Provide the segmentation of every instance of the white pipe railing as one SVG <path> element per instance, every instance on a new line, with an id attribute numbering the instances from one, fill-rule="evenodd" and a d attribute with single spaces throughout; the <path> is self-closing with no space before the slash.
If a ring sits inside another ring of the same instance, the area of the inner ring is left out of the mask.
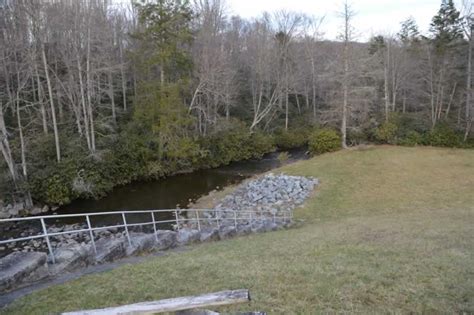
<path id="1" fill-rule="evenodd" d="M 0 219 L 0 223 L 31 221 L 40 221 L 42 233 L 41 234 L 24 237 L 0 240 L 0 245 L 16 242 L 26 241 L 43 238 L 46 242 L 52 263 L 55 263 L 55 259 L 53 247 L 50 240 L 50 237 L 58 236 L 68 234 L 88 233 L 91 240 L 92 248 L 97 256 L 97 250 L 94 237 L 94 231 L 107 230 L 117 228 L 124 228 L 126 237 L 129 245 L 132 245 L 130 234 L 129 227 L 146 226 L 152 225 L 156 240 L 158 242 L 157 231 L 157 225 L 164 223 L 175 223 L 175 227 L 179 232 L 180 226 L 187 222 L 196 223 L 198 230 L 202 229 L 202 222 L 212 225 L 213 220 L 219 229 L 225 220 L 229 220 L 233 221 L 233 225 L 237 227 L 239 221 L 246 221 L 251 224 L 258 221 L 263 222 L 264 216 L 262 211 L 245 210 L 207 209 L 162 209 L 160 210 L 147 210 L 125 211 L 102 212 L 73 214 L 49 215 L 4 219 Z M 45 220 L 52 219 L 72 218 L 73 217 L 84 217 L 87 224 L 87 228 L 74 229 L 60 232 L 48 232 L 47 224 Z M 108 226 L 93 227 L 90 218 L 106 215 L 120 215 L 122 224 L 116 224 Z M 150 214 L 152 221 L 140 223 L 128 223 L 126 216 L 131 214 Z M 291 210 L 269 213 L 268 219 L 272 217 L 274 224 L 278 218 L 284 221 L 292 220 L 293 214 Z M 155 220 L 155 213 L 170 213 L 170 217 L 174 215 L 174 219 L 162 220 Z M 231 212 L 232 218 L 220 218 L 220 215 Z M 214 216 L 206 218 L 198 213 L 207 213 L 214 214 Z M 187 218 L 179 217 L 181 212 L 188 213 Z M 195 212 L 195 219 L 188 216 L 191 212 Z"/>

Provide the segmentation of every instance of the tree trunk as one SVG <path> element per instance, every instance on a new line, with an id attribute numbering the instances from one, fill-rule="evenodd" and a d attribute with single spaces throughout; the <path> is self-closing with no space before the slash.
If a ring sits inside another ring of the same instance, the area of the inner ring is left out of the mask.
<path id="1" fill-rule="evenodd" d="M 115 124 L 116 122 L 116 111 L 115 102 L 114 91 L 113 76 L 111 71 L 109 71 L 108 75 L 109 95 L 111 103 L 112 115 L 112 117 Z"/>
<path id="2" fill-rule="evenodd" d="M 387 45 L 386 50 L 386 54 L 384 64 L 384 89 L 385 97 L 384 95 L 385 101 L 385 120 L 388 121 L 389 117 L 390 102 L 389 83 L 389 76 L 390 56 L 390 42 L 388 42 Z"/>
<path id="3" fill-rule="evenodd" d="M 212 307 L 241 303 L 248 303 L 250 300 L 249 290 L 241 289 L 239 290 L 227 291 L 223 291 L 197 296 L 192 296 L 173 298 L 157 301 L 145 302 L 102 309 L 80 311 L 67 313 L 63 313 L 63 315 L 79 315 L 118 314 L 146 314 L 171 313 L 186 310 L 194 310 L 199 308 Z M 190 312 L 194 314 L 198 312 Z"/>
<path id="4" fill-rule="evenodd" d="M 429 78 L 430 98 L 431 118 L 431 122 L 432 124 L 431 128 L 434 129 L 436 123 L 435 106 L 435 101 L 434 82 L 434 70 L 433 68 L 434 66 L 431 54 L 431 52 L 429 47 L 427 47 L 428 53 L 428 58 L 430 70 L 429 74 Z"/>
<path id="5" fill-rule="evenodd" d="M 298 93 L 295 92 L 295 97 L 298 110 L 298 112 L 301 116 L 301 108 L 300 104 L 299 97 Z"/>
<path id="6" fill-rule="evenodd" d="M 288 90 L 286 90 L 285 93 L 285 130 L 288 130 L 289 117 L 289 103 Z"/>
<path id="7" fill-rule="evenodd" d="M 457 82 L 455 82 L 453 88 L 450 98 L 445 114 L 445 119 L 447 119 L 448 118 L 452 103 L 454 99 L 454 97 L 456 90 L 457 86 Z"/>
<path id="8" fill-rule="evenodd" d="M 57 161 L 60 162 L 61 158 L 60 145 L 59 140 L 59 136 L 56 118 L 55 107 L 53 97 L 52 87 L 49 75 L 49 71 L 45 52 L 44 43 L 41 47 L 42 58 L 45 71 L 45 75 L 47 83 L 51 109 L 51 114 L 53 125 L 54 138 L 55 138 L 56 153 Z"/>
<path id="9" fill-rule="evenodd" d="M 347 25 L 348 21 L 346 20 L 345 34 L 344 51 L 344 67 L 343 90 L 343 106 L 342 110 L 341 133 L 341 144 L 343 148 L 347 148 L 347 118 L 348 96 L 349 64 L 349 57 L 348 28 L 349 26 Z"/>
<path id="10" fill-rule="evenodd" d="M 40 109 L 42 121 L 42 125 L 44 134 L 48 135 L 48 130 L 47 121 L 46 110 L 43 101 L 44 100 L 43 95 L 42 87 L 37 68 L 36 61 L 35 63 L 35 74 L 37 85 L 37 91 L 38 101 L 40 105 Z"/>
<path id="11" fill-rule="evenodd" d="M 27 176 L 26 152 L 26 148 L 24 138 L 23 129 L 21 121 L 20 106 L 19 94 L 17 91 L 16 110 L 17 122 L 19 131 L 20 143 L 20 154 L 21 156 L 22 172 L 25 179 Z"/>
<path id="12" fill-rule="evenodd" d="M 96 148 L 95 147 L 95 133 L 93 113 L 92 106 L 92 84 L 91 79 L 90 58 L 90 54 L 91 48 L 90 41 L 90 25 L 88 25 L 87 43 L 86 64 L 86 76 L 87 98 L 87 112 L 89 120 L 90 128 L 90 135 L 91 153 L 95 153 Z"/>
<path id="13" fill-rule="evenodd" d="M 12 155 L 10 145 L 8 139 L 8 134 L 5 123 L 3 112 L 3 105 L 0 99 L 0 149 L 8 168 L 11 177 L 15 185 L 18 177 L 16 170 L 14 161 Z"/>
<path id="14" fill-rule="evenodd" d="M 406 95 L 404 91 L 403 98 L 402 112 L 405 113 L 406 111 Z"/>
<path id="15" fill-rule="evenodd" d="M 23 127 L 21 122 L 20 105 L 20 100 L 18 90 L 17 92 L 16 110 L 17 118 L 17 125 L 18 123 L 20 141 L 21 155 L 22 173 L 23 177 L 22 181 L 27 182 L 28 178 L 27 166 L 26 159 L 26 148 L 24 136 L 23 131 Z M 25 205 L 27 208 L 31 208 L 33 204 L 32 200 L 31 195 L 28 189 L 27 188 L 24 192 L 24 197 Z"/>
<path id="16" fill-rule="evenodd" d="M 464 141 L 466 141 L 470 133 L 472 127 L 473 121 L 474 112 L 473 107 L 471 103 L 472 93 L 472 58 L 473 40 L 472 35 L 473 37 L 474 26 L 471 24 L 470 31 L 468 50 L 468 63 L 467 68 L 466 91 L 466 108 L 465 112 L 466 122 L 466 126 L 464 136 Z"/>
<path id="17" fill-rule="evenodd" d="M 85 133 L 87 146 L 88 146 L 88 150 L 91 151 L 90 131 L 89 126 L 89 121 L 87 107 L 85 99 L 85 89 L 82 76 L 82 66 L 81 64 L 79 54 L 77 57 L 77 64 L 79 80 L 80 94 L 82 107 L 83 119 Z"/>
<path id="18" fill-rule="evenodd" d="M 313 116 L 313 120 L 316 121 L 316 98 L 316 78 L 314 61 L 314 57 L 312 55 L 311 59 L 312 69 L 312 100 Z"/>
<path id="19" fill-rule="evenodd" d="M 126 89 L 126 81 L 124 65 L 123 52 L 123 45 L 122 40 L 123 39 L 119 38 L 119 48 L 120 66 L 121 76 L 122 90 L 123 106 L 123 110 L 126 111 L 127 109 Z M 134 81 L 135 97 L 136 95 L 136 85 L 137 85 L 136 81 L 136 77 L 134 75 Z"/>

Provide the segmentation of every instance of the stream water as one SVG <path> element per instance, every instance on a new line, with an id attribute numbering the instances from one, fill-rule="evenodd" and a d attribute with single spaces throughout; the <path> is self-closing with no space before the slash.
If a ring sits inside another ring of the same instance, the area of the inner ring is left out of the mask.
<path id="1" fill-rule="evenodd" d="M 277 158 L 279 153 L 275 152 L 265 155 L 261 160 L 250 160 L 233 163 L 227 166 L 211 169 L 200 170 L 190 173 L 177 175 L 155 181 L 140 181 L 116 188 L 104 198 L 97 200 L 88 199 L 84 200 L 77 200 L 72 203 L 57 210 L 57 214 L 78 213 L 84 213 L 127 210 L 128 211 L 154 209 L 173 209 L 177 207 L 184 208 L 191 202 L 213 190 L 222 188 L 229 185 L 239 183 L 244 179 L 270 170 L 281 165 Z M 289 163 L 306 158 L 305 149 L 296 149 L 289 152 L 290 156 Z"/>
<path id="2" fill-rule="evenodd" d="M 232 163 L 228 165 L 213 169 L 200 170 L 190 173 L 177 175 L 154 181 L 139 181 L 116 188 L 105 197 L 97 200 L 89 199 L 80 199 L 58 209 L 53 213 L 58 214 L 90 213 L 97 212 L 119 211 L 123 210 L 130 211 L 137 210 L 186 208 L 189 203 L 216 189 L 220 189 L 232 184 L 236 184 L 249 177 L 266 172 L 281 165 L 278 159 L 278 151 L 265 155 L 261 160 L 250 160 Z M 16 223 L 9 227 L 0 225 L 0 239 L 19 236 L 18 233 L 29 230 L 28 235 L 36 234 L 41 230 L 40 221 Z M 121 215 L 112 215 L 91 216 L 91 224 L 95 227 L 122 223 Z M 45 220 L 48 226 L 52 224 L 59 226 L 78 223 L 85 224 L 85 217 L 70 217 L 66 218 Z M 141 223 L 150 221 L 149 215 L 138 213 L 127 216 L 127 223 Z M 290 157 L 288 163 L 307 158 L 305 149 L 295 149 L 289 151 Z M 168 220 L 174 218 L 173 212 L 156 214 L 156 220 Z M 8 253 L 11 249 L 0 248 L 0 258 Z M 162 228 L 170 228 L 170 226 L 163 226 Z"/>

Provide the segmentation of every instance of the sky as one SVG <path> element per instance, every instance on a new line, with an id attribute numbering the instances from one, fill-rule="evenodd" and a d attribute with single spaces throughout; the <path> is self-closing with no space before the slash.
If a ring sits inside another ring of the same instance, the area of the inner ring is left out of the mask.
<path id="1" fill-rule="evenodd" d="M 389 35 L 395 35 L 400 29 L 400 24 L 410 16 L 415 19 L 419 27 L 420 32 L 424 34 L 428 32 L 432 17 L 438 12 L 442 0 L 347 0 L 356 14 L 353 20 L 356 41 L 368 41 L 371 36 L 380 34 Z M 337 14 L 341 11 L 344 0 L 222 0 L 226 5 L 226 15 L 239 15 L 245 18 L 259 17 L 264 12 L 274 12 L 283 9 L 290 11 L 301 12 L 311 16 L 325 17 L 320 29 L 324 34 L 324 38 L 333 40 L 337 38 L 341 30 L 342 21 Z M 455 0 L 456 8 L 460 11 L 462 0 Z M 130 3 L 130 0 L 111 0 L 116 3 Z M 191 4 L 194 0 L 190 0 Z"/>
<path id="2" fill-rule="evenodd" d="M 441 4 L 441 0 L 354 0 L 349 2 L 356 14 L 353 21 L 353 24 L 355 28 L 356 40 L 361 41 L 365 41 L 375 34 L 395 34 L 399 31 L 401 22 L 410 16 L 414 17 L 418 25 L 421 32 L 427 32 L 432 18 L 437 12 Z M 335 40 L 341 29 L 341 19 L 336 15 L 341 10 L 343 1 L 325 0 L 227 0 L 227 10 L 230 15 L 239 15 L 246 18 L 258 17 L 264 11 L 272 12 L 282 9 L 299 12 L 318 17 L 324 17 L 324 21 L 321 26 L 325 38 Z M 456 4 L 460 3 L 456 0 Z M 458 4 L 457 8 L 460 9 Z"/>

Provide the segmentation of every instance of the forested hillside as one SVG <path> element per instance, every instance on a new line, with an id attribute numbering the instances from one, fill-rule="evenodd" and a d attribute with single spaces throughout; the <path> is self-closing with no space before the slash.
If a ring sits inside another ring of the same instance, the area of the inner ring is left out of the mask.
<path id="1" fill-rule="evenodd" d="M 323 19 L 285 11 L 267 13 L 257 19 L 247 20 L 227 14 L 222 0 L 197 0 L 193 2 L 173 0 L 134 1 L 128 6 L 105 0 L 57 0 L 51 1 L 7 0 L 0 3 L 0 195 L 0 208 L 12 203 L 27 208 L 35 204 L 61 205 L 80 197 L 101 197 L 115 186 L 139 179 L 153 179 L 199 168 L 214 167 L 239 160 L 259 157 L 278 148 L 286 149 L 311 143 L 319 145 L 336 138 L 338 146 L 343 147 L 369 142 L 408 145 L 427 145 L 461 147 L 473 147 L 472 129 L 474 114 L 472 86 L 472 60 L 474 20 L 471 2 L 457 9 L 451 0 L 443 0 L 438 13 L 433 17 L 429 33 L 421 34 L 413 18 L 402 21 L 398 34 L 381 34 L 366 42 L 359 42 L 352 24 L 356 7 L 341 5 L 340 41 L 327 41 L 322 32 Z"/>

